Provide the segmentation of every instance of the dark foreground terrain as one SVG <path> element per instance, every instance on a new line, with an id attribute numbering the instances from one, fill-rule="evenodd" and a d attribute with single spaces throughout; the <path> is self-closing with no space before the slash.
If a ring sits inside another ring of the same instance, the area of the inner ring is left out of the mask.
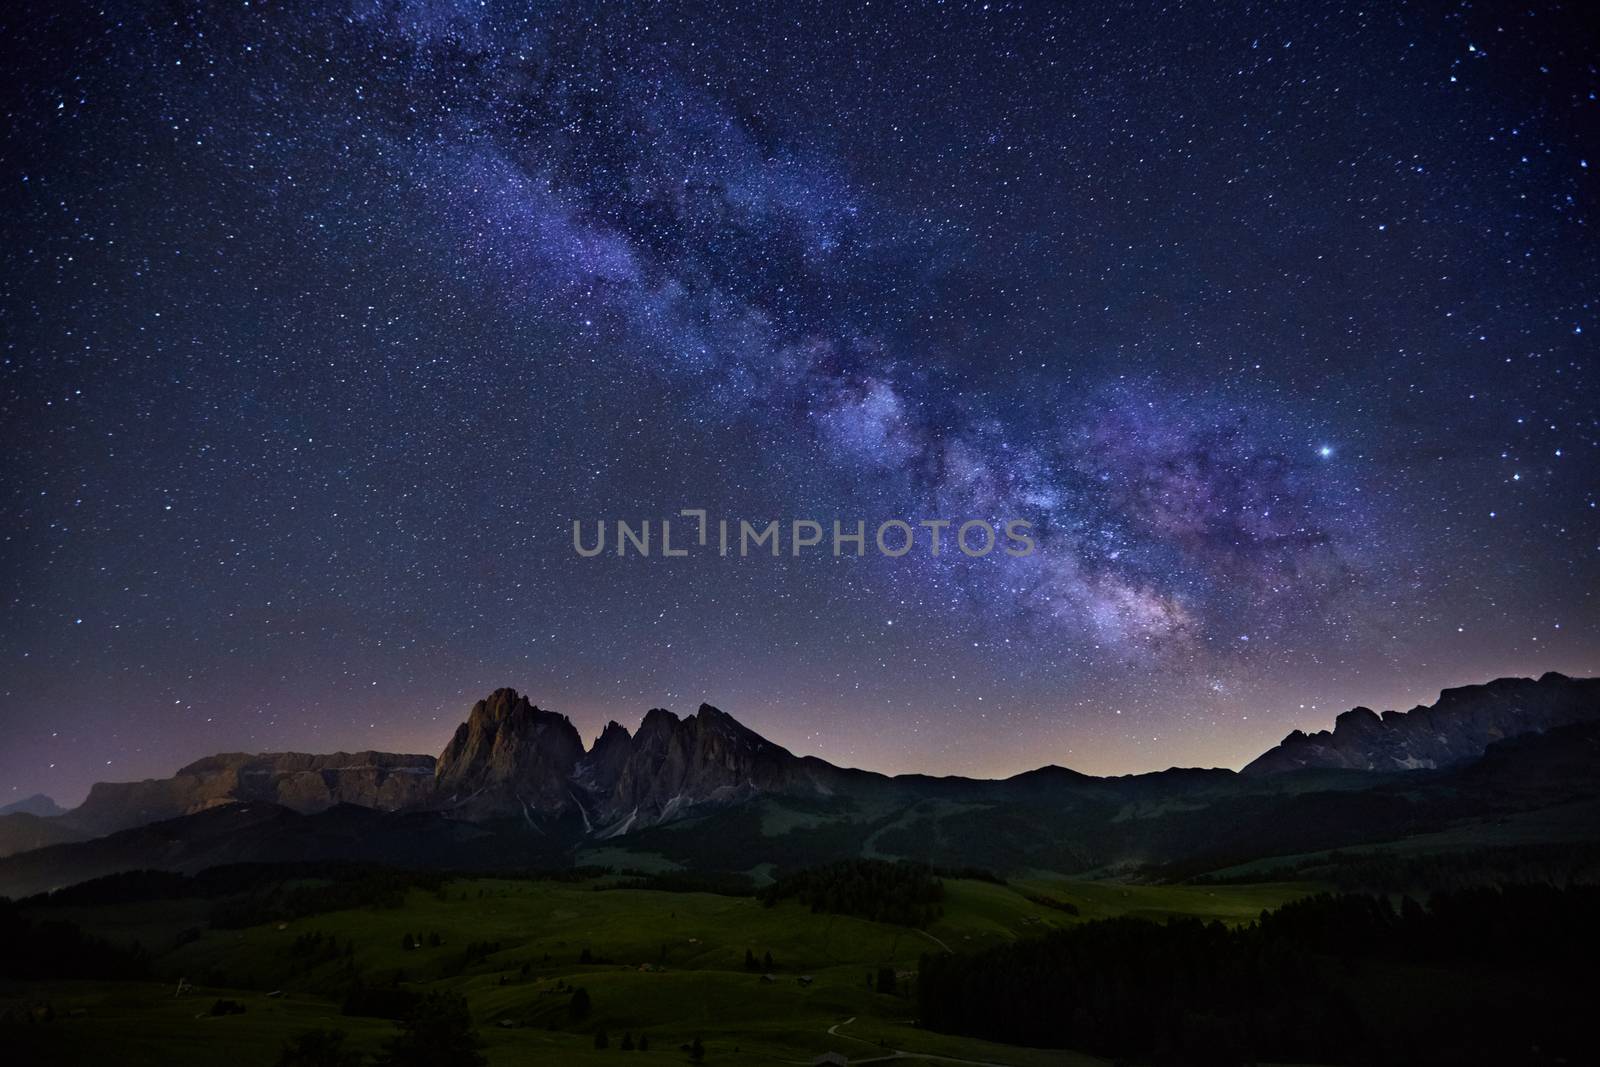
<path id="1" fill-rule="evenodd" d="M 1190 1063 L 1559 1063 L 1585 1060 L 1600 891 L 1585 886 L 1521 885 L 1436 892 L 1427 903 L 1381 894 L 1330 894 L 1313 883 L 1156 886 L 1077 881 L 1044 874 L 1003 881 L 982 871 L 939 872 L 915 865 L 853 860 L 795 873 L 759 888 L 731 879 L 666 878 L 583 870 L 491 878 L 365 868 L 222 867 L 197 877 L 157 873 L 119 876 L 4 907 L 3 1043 L 25 1063 L 309 1065 L 635 1062 L 805 1063 L 830 1050 L 857 1062 L 901 1054 L 989 1064 Z"/>

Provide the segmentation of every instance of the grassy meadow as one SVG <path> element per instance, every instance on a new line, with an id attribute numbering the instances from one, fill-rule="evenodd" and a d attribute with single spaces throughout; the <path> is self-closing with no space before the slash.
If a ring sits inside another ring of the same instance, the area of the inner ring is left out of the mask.
<path id="1" fill-rule="evenodd" d="M 342 911 L 239 929 L 206 929 L 200 901 L 156 901 L 48 911 L 111 940 L 139 943 L 153 953 L 159 982 L 44 982 L 3 990 L 7 1002 L 49 1000 L 55 1021 L 27 1028 L 14 1047 L 43 1063 L 271 1065 L 288 1036 L 312 1028 L 342 1028 L 355 1048 L 374 1053 L 395 1029 L 387 1020 L 341 1015 L 342 996 L 356 973 L 367 986 L 449 990 L 466 996 L 492 1065 L 615 1063 L 618 1056 L 684 1063 L 680 1045 L 700 1036 L 708 1063 L 804 1063 L 829 1050 L 859 1061 L 903 1050 L 911 1055 L 1014 1065 L 1098 1063 L 1091 1057 L 1008 1047 L 916 1029 L 910 999 L 873 988 L 880 968 L 909 979 L 924 951 L 970 950 L 1101 917 L 1191 915 L 1239 923 L 1313 888 L 1294 884 L 1199 887 L 1159 887 L 1071 881 L 1041 873 L 1004 886 L 976 880 L 947 880 L 943 916 L 923 931 L 838 915 L 816 914 L 790 900 L 769 908 L 753 898 L 611 887 L 610 878 L 578 883 L 476 879 L 453 880 L 438 892 L 412 889 L 401 907 Z M 244 1013 L 214 1017 L 206 1012 L 218 997 L 243 1003 Z M 649 1036 L 649 1053 L 620 1051 L 623 1033 Z M 570 1012 L 575 987 L 586 989 L 592 1007 L 580 1020 Z M 594 1049 L 596 1030 L 609 1034 L 610 1049 Z M 183 997 L 173 995 L 180 976 L 195 986 Z M 747 952 L 773 966 L 747 969 Z M 1077 916 L 1039 899 L 1076 906 Z"/>

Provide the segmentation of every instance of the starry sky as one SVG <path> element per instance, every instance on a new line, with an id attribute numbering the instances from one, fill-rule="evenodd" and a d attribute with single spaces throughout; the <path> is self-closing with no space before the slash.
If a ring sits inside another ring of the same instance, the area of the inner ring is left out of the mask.
<path id="1" fill-rule="evenodd" d="M 572 4 L 471 0 L 91 4 L 6 4 L 0 318 L 0 800 L 41 790 L 71 804 L 96 780 L 159 776 L 212 751 L 378 749 L 437 752 L 476 697 L 510 684 L 595 735 L 606 721 L 711 701 L 791 750 L 885 771 L 1002 775 L 1053 762 L 1096 774 L 1244 763 L 1294 727 L 1321 728 L 1352 704 L 1402 708 L 1501 674 L 1600 674 L 1600 394 L 1596 180 L 1600 175 L 1600 39 L 1575 4 L 1134 3 Z M 1033 556 L 578 558 L 571 522 L 672 517 L 683 507 L 737 520 L 1029 519 L 1037 531 Z"/>

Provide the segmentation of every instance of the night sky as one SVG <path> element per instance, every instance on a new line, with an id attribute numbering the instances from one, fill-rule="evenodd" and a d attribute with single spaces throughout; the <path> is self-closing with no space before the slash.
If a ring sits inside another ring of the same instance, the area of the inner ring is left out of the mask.
<path id="1" fill-rule="evenodd" d="M 0 802 L 40 790 L 73 804 L 94 780 L 158 776 L 212 751 L 380 749 L 437 753 L 476 697 L 510 684 L 594 736 L 606 720 L 711 701 L 793 751 L 886 771 L 1005 775 L 1053 761 L 1095 774 L 1245 762 L 1294 727 L 1321 728 L 1352 704 L 1401 708 L 1500 674 L 1600 674 L 1599 43 L 1581 4 L 765 4 L 743 7 L 507 3 L 51 3 L 7 4 L 0 252 Z M 1034 556 L 578 558 L 571 522 L 670 517 L 695 506 L 729 519 L 1028 518 L 1038 529 Z"/>

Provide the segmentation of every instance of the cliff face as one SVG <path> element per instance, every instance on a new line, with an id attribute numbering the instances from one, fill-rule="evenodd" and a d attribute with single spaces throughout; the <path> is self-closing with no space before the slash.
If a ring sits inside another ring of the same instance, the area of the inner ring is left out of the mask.
<path id="1" fill-rule="evenodd" d="M 264 800 L 303 813 L 318 812 L 344 802 L 382 810 L 395 810 L 424 803 L 432 795 L 434 764 L 433 756 L 367 752 L 308 755 L 303 753 L 219 754 L 191 763 L 169 778 L 135 782 L 94 784 L 84 804 L 60 818 L 64 824 L 83 833 L 104 834 L 229 803 Z"/>
<path id="2" fill-rule="evenodd" d="M 433 804 L 471 818 L 552 815 L 574 807 L 570 780 L 585 751 L 579 733 L 566 716 L 538 708 L 511 689 L 500 689 L 474 705 L 465 723 L 461 724 L 437 762 Z"/>
<path id="3" fill-rule="evenodd" d="M 536 707 L 512 689 L 500 689 L 475 704 L 436 762 L 432 757 L 377 753 L 218 755 L 194 762 L 169 779 L 97 784 L 82 807 L 49 822 L 48 832 L 93 836 L 237 802 L 268 802 L 309 814 L 346 803 L 383 811 L 425 807 L 465 820 L 516 819 L 542 832 L 560 822 L 569 830 L 603 838 L 674 820 L 698 809 L 738 802 L 765 792 L 817 796 L 855 789 L 876 776 L 842 770 L 815 758 L 798 758 L 708 704 L 685 718 L 663 709 L 650 710 L 635 734 L 612 721 L 587 753 L 575 726 L 563 715 Z M 1356 708 L 1339 716 L 1333 729 L 1308 735 L 1297 730 L 1245 768 L 1246 776 L 1264 776 L 1304 768 L 1387 771 L 1453 767 L 1479 759 L 1495 742 L 1600 719 L 1600 679 L 1576 680 L 1548 673 L 1539 679 L 1509 679 L 1444 691 L 1436 704 L 1398 713 Z M 1057 789 L 1068 772 L 1057 769 L 987 787 Z M 17 823 L 17 836 L 33 842 L 39 829 Z M 937 780 L 905 779 L 909 783 L 944 789 Z"/>
<path id="4" fill-rule="evenodd" d="M 702 704 L 696 714 L 683 719 L 661 708 L 648 712 L 608 795 L 597 797 L 592 821 L 612 833 L 664 821 L 697 804 L 730 802 L 759 792 L 784 790 L 799 782 L 801 760 L 783 748 L 768 741 L 713 706 Z"/>
<path id="5" fill-rule="evenodd" d="M 592 797 L 610 796 L 633 751 L 633 739 L 626 728 L 612 720 L 606 727 L 593 746 L 576 767 L 573 782 L 586 794 Z"/>
<path id="6" fill-rule="evenodd" d="M 609 836 L 672 820 L 701 805 L 733 803 L 762 792 L 822 791 L 818 776 L 833 769 L 820 761 L 801 760 L 708 704 L 684 719 L 662 708 L 648 712 L 635 735 L 612 721 L 586 753 L 575 728 L 564 716 L 539 709 L 510 689 L 502 689 L 476 704 L 440 758 L 434 805 L 467 818 L 520 817 L 538 827 L 554 819 L 569 818 L 586 833 Z"/>
<path id="7" fill-rule="evenodd" d="M 1408 712 L 1386 711 L 1381 714 L 1360 706 L 1337 717 L 1333 730 L 1308 734 L 1297 730 L 1244 768 L 1243 774 L 1271 774 L 1303 768 L 1336 768 L 1386 771 L 1450 767 L 1480 758 L 1492 743 L 1525 734 L 1540 733 L 1573 723 L 1600 719 L 1600 679 L 1574 679 L 1552 672 L 1535 679 L 1502 678 L 1486 684 L 1444 690 L 1435 705 L 1415 707 Z"/>

